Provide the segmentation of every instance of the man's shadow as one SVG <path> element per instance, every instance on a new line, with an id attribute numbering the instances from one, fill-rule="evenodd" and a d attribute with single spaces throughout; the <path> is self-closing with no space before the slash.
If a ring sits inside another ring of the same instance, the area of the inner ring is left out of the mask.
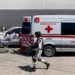
<path id="1" fill-rule="evenodd" d="M 18 66 L 19 68 L 25 71 L 30 72 L 32 67 L 31 68 L 28 64 L 27 66 Z"/>
<path id="2" fill-rule="evenodd" d="M 22 70 L 29 72 L 31 72 L 32 67 L 28 65 L 26 66 L 18 66 L 18 68 L 20 68 Z M 35 68 L 38 69 L 46 69 L 44 68 Z"/>

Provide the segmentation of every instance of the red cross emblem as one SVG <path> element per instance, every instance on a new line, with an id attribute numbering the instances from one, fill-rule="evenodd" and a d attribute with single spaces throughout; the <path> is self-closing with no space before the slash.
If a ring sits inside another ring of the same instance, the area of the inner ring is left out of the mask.
<path id="1" fill-rule="evenodd" d="M 49 34 L 51 30 L 52 30 L 54 29 L 49 26 L 46 28 L 45 27 L 45 31 L 46 29 Z"/>

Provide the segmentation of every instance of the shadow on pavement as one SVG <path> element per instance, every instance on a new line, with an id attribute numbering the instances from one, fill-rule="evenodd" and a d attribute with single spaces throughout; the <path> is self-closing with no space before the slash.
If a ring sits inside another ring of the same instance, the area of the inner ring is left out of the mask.
<path id="1" fill-rule="evenodd" d="M 56 52 L 56 54 L 52 57 L 66 57 L 71 56 L 69 57 L 75 56 L 75 52 Z M 32 53 L 31 52 L 21 53 L 19 51 L 18 49 L 18 51 L 14 51 L 14 54 L 25 55 L 23 56 L 31 57 L 32 55 Z M 43 55 L 41 55 L 44 57 L 47 57 Z"/>
<path id="2" fill-rule="evenodd" d="M 18 51 L 13 50 L 13 54 L 19 54 L 17 55 L 28 56 L 26 57 L 30 56 L 28 57 L 32 56 L 32 53 L 28 52 L 24 53 L 21 53 L 18 49 Z"/>
<path id="3" fill-rule="evenodd" d="M 9 45 L 8 48 L 20 48 L 20 45 Z"/>
<path id="4" fill-rule="evenodd" d="M 30 72 L 32 67 L 31 68 L 28 64 L 28 66 L 18 66 L 20 69 L 25 71 Z M 46 69 L 44 68 L 35 68 L 38 69 Z"/>
<path id="5" fill-rule="evenodd" d="M 25 71 L 30 72 L 31 68 L 30 66 L 18 66 L 20 69 Z"/>
<path id="6" fill-rule="evenodd" d="M 75 56 L 75 52 L 57 52 L 54 57 L 66 57 L 71 56 L 69 57 Z"/>
<path id="7" fill-rule="evenodd" d="M 58 52 L 52 57 L 66 57 L 71 56 L 69 57 L 75 56 L 75 52 Z M 32 55 L 31 53 L 20 53 L 19 51 L 15 51 L 14 54 L 17 54 L 29 57 L 33 56 Z M 44 57 L 47 57 L 43 55 L 41 55 Z"/>
<path id="8" fill-rule="evenodd" d="M 75 52 L 56 52 L 56 54 L 52 57 L 66 57 L 71 56 L 69 57 L 75 56 Z M 18 51 L 20 50 L 15 51 L 14 49 L 12 53 L 12 54 L 16 54 L 23 55 L 29 57 L 27 56 L 31 57 L 32 55 L 33 54 L 28 51 L 28 53 L 26 50 L 26 53 L 22 53 Z M 13 48 L 13 45 L 10 45 L 9 48 Z M 15 49 L 16 47 L 19 48 L 21 47 L 17 45 L 18 46 L 14 46 Z M 41 56 L 46 57 L 44 55 Z"/>

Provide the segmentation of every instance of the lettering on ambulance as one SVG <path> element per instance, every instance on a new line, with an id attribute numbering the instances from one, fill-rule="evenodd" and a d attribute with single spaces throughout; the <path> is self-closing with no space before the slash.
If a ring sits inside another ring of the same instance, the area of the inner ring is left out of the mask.
<path id="1" fill-rule="evenodd" d="M 56 22 L 41 22 L 40 25 L 56 25 Z"/>

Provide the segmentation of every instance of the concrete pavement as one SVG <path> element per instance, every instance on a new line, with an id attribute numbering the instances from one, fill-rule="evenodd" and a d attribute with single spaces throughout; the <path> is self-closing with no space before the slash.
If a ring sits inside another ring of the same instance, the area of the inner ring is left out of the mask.
<path id="1" fill-rule="evenodd" d="M 75 75 L 75 56 L 61 56 L 47 57 L 43 57 L 44 59 L 48 61 L 51 65 L 49 69 L 47 70 L 45 70 L 45 67 L 47 67 L 43 64 L 39 62 L 37 62 L 37 68 L 36 72 L 29 72 L 30 68 L 31 68 L 32 64 L 31 56 L 26 56 L 18 54 L 4 53 L 0 53 L 0 75 Z M 12 50 L 11 48 L 10 50 Z"/>

